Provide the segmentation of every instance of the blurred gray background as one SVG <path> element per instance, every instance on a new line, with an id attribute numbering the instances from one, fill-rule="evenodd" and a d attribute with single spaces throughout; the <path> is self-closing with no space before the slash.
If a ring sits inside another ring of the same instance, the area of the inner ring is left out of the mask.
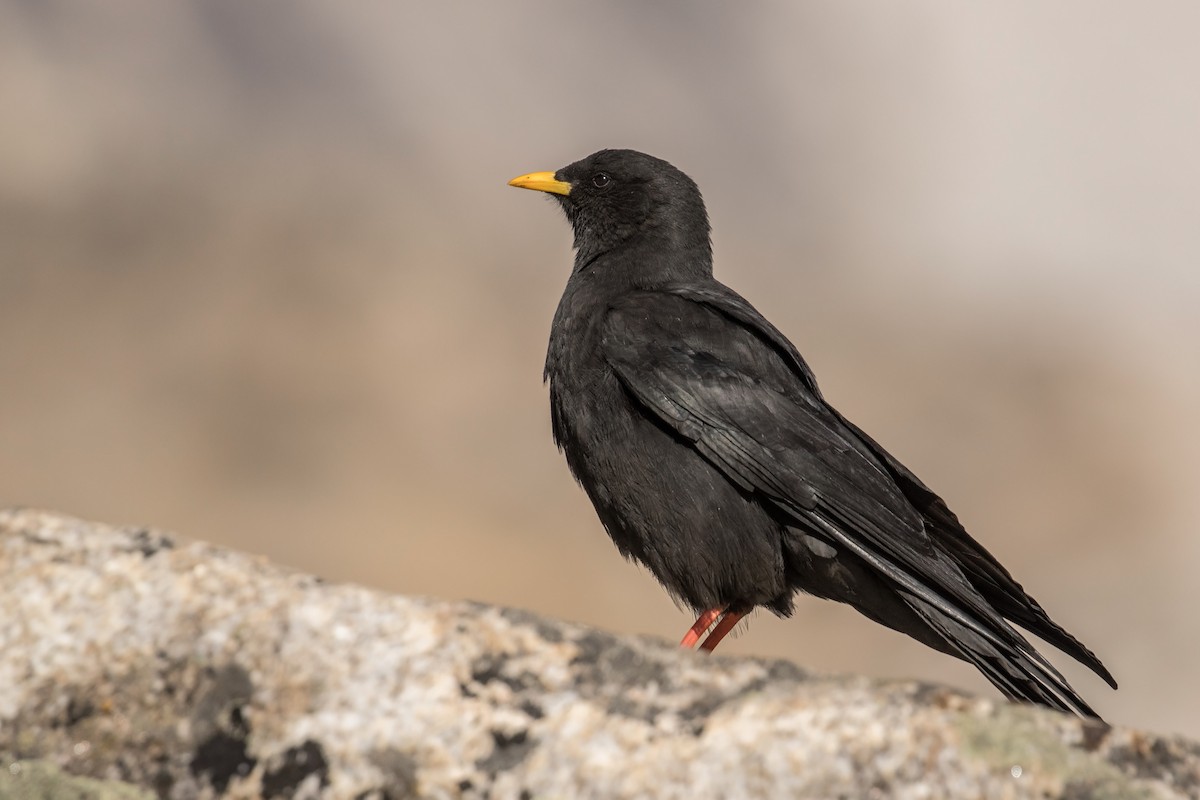
<path id="1" fill-rule="evenodd" d="M 251 551 L 324 576 L 402 592 L 503 603 L 604 627 L 677 639 L 691 622 L 642 571 L 620 560 L 552 445 L 541 368 L 551 315 L 571 265 L 569 229 L 550 200 L 504 186 L 518 173 L 557 168 L 602 147 L 637 147 L 675 162 L 703 187 L 714 224 L 718 276 L 742 292 L 799 345 L 834 403 L 917 471 L 1054 615 L 1100 654 L 1122 683 L 1120 693 L 1067 665 L 1075 685 L 1111 721 L 1200 735 L 1200 424 L 1200 90 L 1200 5 L 1188 2 L 935 3 L 373 3 L 2 0 L 0 21 L 0 503 L 40 506 L 111 522 L 152 524 Z M 761 614 L 724 652 L 787 657 L 814 669 L 944 681 L 995 695 L 973 671 L 829 603 L 808 599 L 789 622 Z"/>

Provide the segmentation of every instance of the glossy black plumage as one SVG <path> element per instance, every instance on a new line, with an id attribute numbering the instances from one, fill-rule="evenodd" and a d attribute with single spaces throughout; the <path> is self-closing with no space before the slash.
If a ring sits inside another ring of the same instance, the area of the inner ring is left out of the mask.
<path id="1" fill-rule="evenodd" d="M 973 664 L 1009 698 L 1096 716 L 1055 669 L 1005 618 L 1041 636 L 1116 685 L 1096 656 L 1053 621 L 996 560 L 967 534 L 943 501 L 886 451 L 824 401 L 809 367 L 789 341 L 745 300 L 713 278 L 709 226 L 700 192 L 691 179 L 664 161 L 633 151 L 602 151 L 558 171 L 515 178 L 512 184 L 554 193 L 575 230 L 575 265 L 554 319 L 546 365 L 555 438 L 620 552 L 646 565 L 668 591 L 698 611 L 719 608 L 742 613 L 760 605 L 788 616 L 797 590 L 849 604 L 870 618 Z"/>

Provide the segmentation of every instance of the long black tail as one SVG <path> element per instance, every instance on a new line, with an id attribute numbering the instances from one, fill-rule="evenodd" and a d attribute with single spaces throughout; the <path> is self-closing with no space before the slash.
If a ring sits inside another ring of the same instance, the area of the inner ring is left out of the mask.
<path id="1" fill-rule="evenodd" d="M 927 531 L 958 566 L 976 590 L 1003 616 L 1042 638 L 1091 669 L 1113 688 L 1117 689 L 1117 682 L 1095 654 L 1059 625 L 1053 622 L 1039 604 L 1023 588 L 989 551 L 969 536 L 956 516 L 941 497 L 932 491 L 913 473 L 873 439 L 834 409 L 828 407 L 884 465 L 906 497 L 924 518 Z"/>
<path id="2" fill-rule="evenodd" d="M 941 635 L 962 658 L 973 665 L 1010 700 L 1040 704 L 1069 713 L 1074 712 L 1099 720 L 1099 715 L 1085 702 L 1058 671 L 1022 636 L 1010 628 L 1011 635 L 1002 638 L 981 635 L 979 629 L 966 626 L 923 599 L 906 591 L 901 591 L 900 596 L 927 624 Z"/>
<path id="3" fill-rule="evenodd" d="M 1009 699 L 1034 703 L 1098 719 L 1098 715 L 1075 691 L 1055 668 L 973 587 L 950 557 L 933 548 L 908 561 L 917 564 L 916 569 L 889 554 L 877 551 L 858 537 L 848 534 L 842 526 L 856 521 L 840 509 L 832 509 L 834 516 L 846 516 L 845 521 L 825 518 L 823 508 L 809 517 L 820 529 L 864 560 L 891 583 L 897 596 L 958 655 L 975 666 Z"/>
<path id="4" fill-rule="evenodd" d="M 1089 668 L 1113 688 L 1118 688 L 1115 679 L 1094 653 L 1066 630 L 1052 620 L 1040 605 L 989 552 L 968 536 L 960 525 L 956 528 L 938 519 L 937 526 L 932 532 L 978 591 L 1005 617 L 1045 640 Z M 946 513 L 956 524 L 956 520 L 946 509 Z"/>

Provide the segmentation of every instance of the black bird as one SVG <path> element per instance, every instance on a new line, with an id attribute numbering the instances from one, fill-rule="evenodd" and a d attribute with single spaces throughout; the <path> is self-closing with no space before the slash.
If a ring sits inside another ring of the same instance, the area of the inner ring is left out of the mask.
<path id="1" fill-rule="evenodd" d="M 575 263 L 553 321 L 544 375 L 549 382 L 553 436 L 621 554 L 645 565 L 668 591 L 700 615 L 680 644 L 691 647 L 712 627 L 701 648 L 711 651 L 744 615 L 760 605 L 788 617 L 797 591 L 847 603 L 871 619 L 976 666 L 1007 698 L 1097 716 L 1045 657 L 1005 620 L 1019 624 L 1084 664 L 1116 689 L 1116 683 L 1097 657 L 1051 618 L 992 555 L 969 536 L 945 503 L 900 462 L 825 401 L 808 366 L 795 347 L 742 297 L 713 278 L 709 222 L 699 188 L 688 176 L 663 160 L 630 150 L 603 150 L 559 170 L 521 175 L 509 185 L 548 192 L 558 200 L 574 230 Z"/>

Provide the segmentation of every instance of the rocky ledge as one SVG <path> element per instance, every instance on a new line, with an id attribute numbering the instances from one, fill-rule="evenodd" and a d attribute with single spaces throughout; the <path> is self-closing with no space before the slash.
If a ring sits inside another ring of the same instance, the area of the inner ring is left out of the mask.
<path id="1" fill-rule="evenodd" d="M 43 512 L 0 510 L 0 797 L 35 798 L 628 798 L 1186 798 L 1200 796 L 1200 745 L 1182 739 L 1116 728 L 929 685 L 811 676 L 790 663 L 702 657 L 660 641 L 617 636 L 511 609 L 388 595 L 289 571 L 255 557 L 145 529 L 115 528 Z"/>

